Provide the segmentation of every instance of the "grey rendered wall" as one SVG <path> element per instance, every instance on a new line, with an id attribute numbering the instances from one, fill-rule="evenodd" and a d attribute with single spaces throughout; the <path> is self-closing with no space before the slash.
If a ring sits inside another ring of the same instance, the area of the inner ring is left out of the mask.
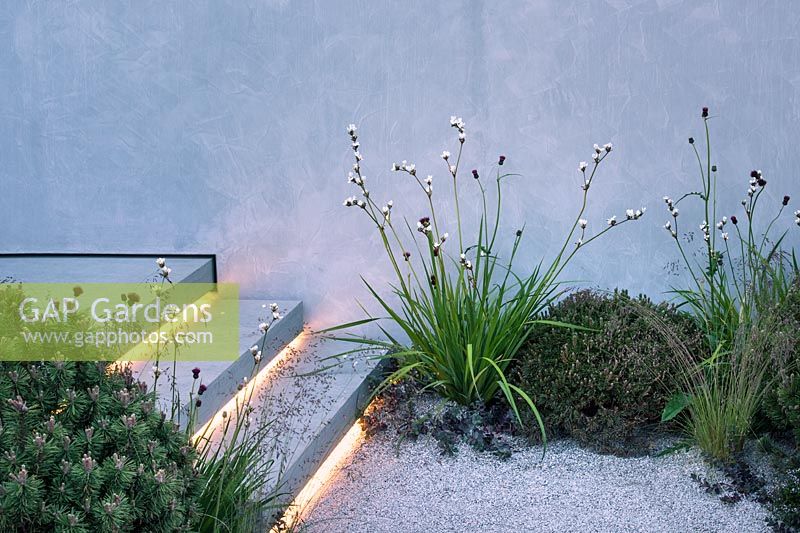
<path id="1" fill-rule="evenodd" d="M 640 225 L 623 228 L 579 257 L 566 277 L 605 287 L 622 286 L 659 295 L 681 279 L 665 274 L 676 255 L 661 225 L 666 220 L 660 198 L 696 186 L 687 136 L 701 137 L 700 106 L 711 106 L 724 197 L 734 214 L 751 168 L 763 168 L 774 203 L 786 193 L 800 197 L 796 171 L 800 163 L 800 9 L 795 2 L 664 0 L 562 0 L 469 2 L 219 1 L 33 1 L 0 3 L 0 251 L 65 251 L 124 252 L 144 250 L 218 253 L 222 279 L 241 282 L 247 295 L 302 299 L 317 324 L 353 316 L 353 298 L 364 295 L 357 274 L 379 283 L 387 273 L 377 240 L 358 213 L 340 206 L 350 191 L 345 178 L 351 162 L 344 126 L 354 121 L 360 128 L 365 171 L 379 200 L 394 198 L 398 214 L 420 217 L 423 203 L 407 179 L 387 171 L 392 161 L 406 159 L 437 178 L 437 195 L 446 191 L 440 150 L 456 148 L 448 116 L 462 114 L 469 128 L 464 167 L 484 169 L 501 153 L 508 156 L 507 169 L 524 174 L 507 188 L 504 232 L 528 223 L 520 271 L 552 252 L 578 202 L 576 163 L 589 158 L 592 142 L 613 142 L 616 148 L 595 189 L 588 217 L 594 229 L 629 206 L 650 208 Z M 685 217 L 694 228 L 701 219 Z"/>

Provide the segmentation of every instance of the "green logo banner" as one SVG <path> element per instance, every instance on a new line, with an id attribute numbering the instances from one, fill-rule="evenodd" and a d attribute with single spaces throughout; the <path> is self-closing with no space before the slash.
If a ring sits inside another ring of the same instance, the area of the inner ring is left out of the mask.
<path id="1" fill-rule="evenodd" d="M 14 361 L 67 360 L 91 361 L 176 359 L 180 361 L 208 361 L 235 360 L 239 355 L 239 288 L 237 284 L 219 283 L 161 283 L 130 284 L 106 283 L 69 284 L 59 283 L 14 283 L 0 284 L 0 360 Z"/>

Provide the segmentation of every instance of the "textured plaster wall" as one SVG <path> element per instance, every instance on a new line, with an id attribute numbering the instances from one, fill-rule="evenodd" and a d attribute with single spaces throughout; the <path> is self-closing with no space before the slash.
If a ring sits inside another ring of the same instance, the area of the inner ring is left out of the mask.
<path id="1" fill-rule="evenodd" d="M 388 273 L 376 238 L 358 212 L 341 208 L 341 200 L 352 192 L 345 180 L 351 161 L 344 126 L 358 123 L 366 172 L 377 200 L 395 199 L 397 214 L 419 217 L 423 204 L 408 179 L 387 171 L 394 160 L 413 159 L 422 174 L 433 173 L 442 199 L 446 189 L 440 151 L 456 147 L 448 116 L 462 114 L 469 128 L 464 167 L 486 169 L 501 152 L 508 156 L 507 169 L 524 174 L 507 185 L 504 231 L 510 234 L 525 221 L 527 230 L 519 267 L 523 271 L 554 250 L 579 201 L 577 162 L 589 159 L 592 142 L 613 142 L 617 147 L 592 192 L 589 227 L 599 229 L 610 214 L 622 215 L 626 207 L 649 207 L 642 223 L 622 228 L 578 257 L 567 277 L 603 287 L 621 286 L 659 296 L 681 278 L 664 274 L 676 255 L 664 230 L 663 196 L 697 187 L 687 136 L 701 137 L 700 106 L 711 106 L 722 194 L 732 214 L 744 192 L 750 168 L 763 168 L 774 203 L 787 193 L 800 197 L 796 171 L 800 164 L 800 8 L 794 1 L 592 0 L 385 2 L 221 0 L 108 2 L 31 0 L 0 3 L 0 251 L 170 251 L 219 253 L 222 278 L 242 283 L 246 294 L 303 299 L 317 324 L 354 315 L 353 298 L 364 295 L 358 273 L 378 283 Z M 685 222 L 695 227 L 701 220 L 687 211 Z"/>

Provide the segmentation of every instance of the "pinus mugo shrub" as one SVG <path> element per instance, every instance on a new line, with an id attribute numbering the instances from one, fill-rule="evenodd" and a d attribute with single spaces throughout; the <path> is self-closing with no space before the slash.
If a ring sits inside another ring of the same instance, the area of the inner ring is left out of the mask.
<path id="1" fill-rule="evenodd" d="M 155 407 L 154 395 L 126 369 L 99 362 L 2 363 L 0 370 L 0 461 L 0 528 L 16 531 L 52 531 L 75 532 L 138 531 L 168 532 L 187 530 L 196 519 L 195 503 L 200 484 L 193 465 L 197 455 L 186 434 Z"/>
<path id="2" fill-rule="evenodd" d="M 702 335 L 693 320 L 665 304 L 656 305 L 643 296 L 633 299 L 623 290 L 609 295 L 589 290 L 582 290 L 573 293 L 549 308 L 546 319 L 589 329 L 574 329 L 543 325 L 537 326 L 520 352 L 513 374 L 514 381 L 529 394 L 541 411 L 549 430 L 564 436 L 571 436 L 583 444 L 607 451 L 622 452 L 642 426 L 658 423 L 670 395 L 673 367 L 671 350 L 663 341 L 659 332 L 653 328 L 642 308 L 655 313 L 677 330 L 687 342 L 702 346 Z"/>
<path id="3" fill-rule="evenodd" d="M 773 309 L 769 316 L 771 327 L 770 343 L 771 367 L 775 372 L 765 394 L 763 404 L 764 410 L 771 424 L 771 429 L 792 432 L 796 442 L 800 447 L 800 279 L 796 279 L 785 300 Z"/>

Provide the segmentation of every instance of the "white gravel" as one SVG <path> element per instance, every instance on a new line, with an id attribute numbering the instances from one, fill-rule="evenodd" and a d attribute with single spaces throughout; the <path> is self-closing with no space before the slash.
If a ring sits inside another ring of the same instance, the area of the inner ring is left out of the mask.
<path id="1" fill-rule="evenodd" d="M 423 531 L 460 532 L 489 531 L 628 532 L 744 532 L 771 531 L 765 524 L 766 512 L 757 502 L 746 500 L 728 505 L 700 488 L 689 476 L 697 472 L 712 481 L 722 481 L 722 475 L 706 465 L 696 451 L 679 452 L 663 457 L 619 458 L 586 451 L 569 441 L 552 442 L 545 457 L 541 460 L 541 448 L 528 448 L 517 452 L 507 461 L 476 453 L 464 445 L 456 457 L 443 457 L 431 440 L 423 439 L 415 443 L 405 442 L 398 449 L 397 441 L 385 436 L 378 436 L 363 444 L 329 484 L 305 522 L 305 530 L 315 532 L 419 532 Z"/>

